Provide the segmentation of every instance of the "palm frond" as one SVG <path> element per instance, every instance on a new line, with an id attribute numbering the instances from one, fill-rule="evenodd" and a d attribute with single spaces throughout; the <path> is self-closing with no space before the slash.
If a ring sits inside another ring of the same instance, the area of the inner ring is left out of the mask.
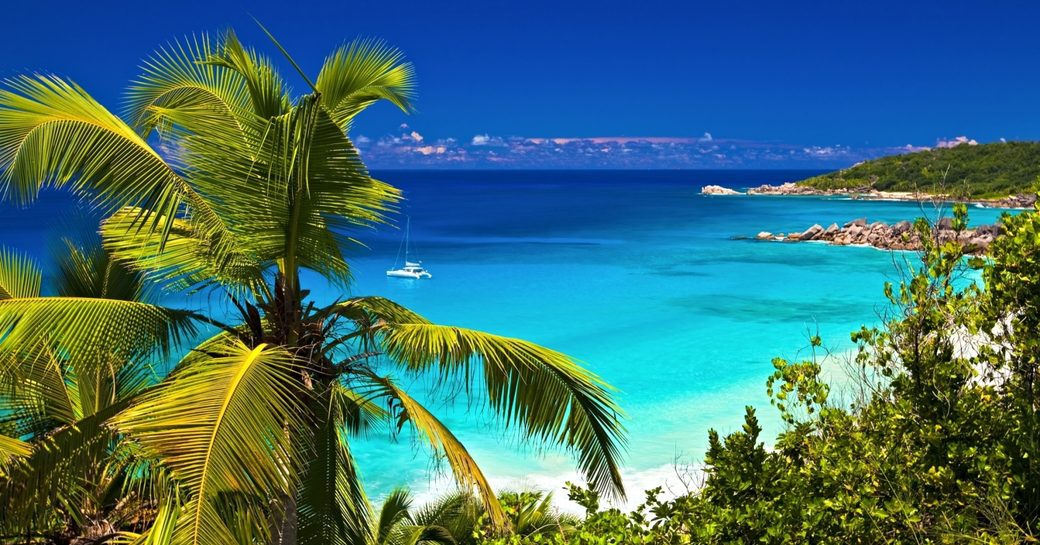
<path id="1" fill-rule="evenodd" d="M 131 84 L 126 114 L 141 135 L 147 135 L 157 127 L 162 127 L 168 119 L 161 114 L 165 111 L 182 109 L 205 110 L 209 120 L 218 119 L 233 129 L 240 130 L 238 119 L 250 114 L 250 99 L 245 86 L 245 79 L 236 71 L 203 62 L 216 54 L 221 46 L 205 34 L 171 43 L 155 52 L 143 65 L 143 73 Z"/>
<path id="2" fill-rule="evenodd" d="M 388 545 L 395 530 L 400 524 L 411 522 L 410 511 L 412 500 L 411 493 L 406 489 L 402 488 L 396 488 L 390 492 L 381 504 L 373 534 L 375 545 Z"/>
<path id="3" fill-rule="evenodd" d="M 435 372 L 446 382 L 463 378 L 469 387 L 481 382 L 491 408 L 503 417 L 506 426 L 518 426 L 531 438 L 577 451 L 579 464 L 590 484 L 609 497 L 622 497 L 624 493 L 619 467 L 624 430 L 620 421 L 621 413 L 611 397 L 611 387 L 568 356 L 529 342 L 462 328 L 433 324 L 401 306 L 382 298 L 354 298 L 338 305 L 347 317 L 354 319 L 360 316 L 371 325 L 368 330 L 391 358 L 416 373 Z"/>
<path id="4" fill-rule="evenodd" d="M 127 204 L 143 206 L 171 215 L 177 211 L 181 201 L 178 189 L 180 180 L 156 152 L 125 123 L 106 109 L 78 86 L 53 76 L 21 77 L 7 81 L 7 89 L 0 90 L 0 167 L 4 171 L 0 182 L 5 196 L 24 204 L 33 201 L 42 187 L 70 187 L 78 193 L 90 197 L 107 213 Z"/>
<path id="5" fill-rule="evenodd" d="M 192 132 L 180 136 L 184 156 L 194 167 L 188 175 L 190 184 L 204 194 L 212 196 L 216 213 L 234 227 L 238 248 L 264 267 L 274 263 L 314 270 L 345 286 L 350 281 L 350 269 L 344 256 L 344 249 L 360 244 L 350 236 L 358 231 L 386 221 L 386 215 L 400 198 L 400 192 L 391 186 L 370 177 L 353 146 L 312 97 L 305 97 L 291 113 L 247 124 L 247 139 L 237 140 L 220 132 L 220 127 L 207 128 L 196 121 Z M 177 128 L 189 125 L 176 120 L 195 114 L 182 111 L 169 113 Z"/>
<path id="6" fill-rule="evenodd" d="M 254 114 L 263 118 L 269 118 L 279 116 L 287 112 L 290 106 L 286 85 L 269 58 L 243 46 L 233 31 L 228 31 L 223 37 L 218 49 L 201 63 L 228 69 L 238 74 L 245 82 Z"/>
<path id="7" fill-rule="evenodd" d="M 353 456 L 343 434 L 359 405 L 350 401 L 344 402 L 344 394 L 330 387 L 324 394 L 313 401 L 316 423 L 314 431 L 314 452 L 309 454 L 309 462 L 303 475 L 297 505 L 299 517 L 298 542 L 302 545 L 351 545 L 370 542 L 371 538 L 370 524 L 371 512 Z"/>
<path id="8" fill-rule="evenodd" d="M 128 545 L 169 545 L 173 540 L 177 522 L 180 517 L 181 506 L 174 497 L 159 504 L 155 518 L 150 527 L 144 533 L 125 533 L 123 537 Z"/>
<path id="9" fill-rule="evenodd" d="M 12 460 L 17 458 L 29 456 L 32 451 L 32 446 L 28 443 L 16 438 L 0 434 L 0 478 L 5 477 L 6 475 L 5 469 Z"/>
<path id="10" fill-rule="evenodd" d="M 27 255 L 4 248 L 0 248 L 0 300 L 15 298 L 39 297 L 42 279 L 42 271 L 34 260 Z"/>
<path id="11" fill-rule="evenodd" d="M 338 410 L 342 415 L 341 429 L 352 435 L 358 435 L 378 425 L 389 421 L 389 413 L 380 406 L 373 400 L 338 383 L 334 383 L 331 387 L 334 398 L 333 402 L 338 404 Z"/>
<path id="12" fill-rule="evenodd" d="M 44 437 L 57 426 L 73 424 L 84 416 L 82 400 L 78 391 L 78 382 L 75 370 L 65 365 L 53 351 L 44 346 L 30 358 L 20 358 L 16 364 L 6 364 L 0 373 L 0 411 L 3 415 L 2 420 L 22 437 Z"/>
<path id="13" fill-rule="evenodd" d="M 246 248 L 240 246 L 231 252 L 221 251 L 207 237 L 207 233 L 188 221 L 174 218 L 170 223 L 165 239 L 158 233 L 135 229 L 133 225 L 143 217 L 150 217 L 152 213 L 128 206 L 102 221 L 101 230 L 106 250 L 114 257 L 155 283 L 171 290 L 183 290 L 202 287 L 217 283 L 231 290 L 255 290 L 262 281 L 263 267 L 247 253 Z M 168 219 L 163 217 L 157 223 L 166 229 Z"/>
<path id="14" fill-rule="evenodd" d="M 291 356 L 282 348 L 264 345 L 252 349 L 237 341 L 230 341 L 218 351 L 183 367 L 114 420 L 117 428 L 170 468 L 178 483 L 190 494 L 174 531 L 174 543 L 200 544 L 234 542 L 242 527 L 251 525 L 262 528 L 267 499 L 295 495 L 301 470 L 299 446 L 288 440 L 307 428 L 302 404 L 306 396 L 297 377 L 298 369 Z"/>
<path id="15" fill-rule="evenodd" d="M 69 425 L 60 426 L 34 443 L 32 453 L 8 466 L 9 479 L 0 479 L 0 526 L 32 527 L 43 523 L 56 506 L 68 512 L 74 511 L 81 506 L 85 488 L 98 479 L 106 470 L 106 461 L 110 447 L 116 439 L 115 433 L 105 425 L 106 421 L 128 405 L 126 400 L 104 408 Z"/>
<path id="16" fill-rule="evenodd" d="M 108 361 L 133 361 L 156 352 L 167 354 L 184 339 L 192 336 L 196 333 L 195 314 L 140 302 L 94 298 L 60 297 L 37 297 L 32 298 L 0 300 L 0 354 L 22 355 L 35 353 L 42 347 L 49 347 L 64 356 L 84 361 L 92 358 Z"/>
<path id="17" fill-rule="evenodd" d="M 390 401 L 394 409 L 391 414 L 396 417 L 398 430 L 402 429 L 404 425 L 410 423 L 418 434 L 423 438 L 434 453 L 445 458 L 451 468 L 456 481 L 465 489 L 470 490 L 476 489 L 482 499 L 492 521 L 498 527 L 502 527 L 505 522 L 505 516 L 494 492 L 479 466 L 464 446 L 445 425 L 423 406 L 395 384 L 389 378 L 368 374 L 369 386 L 359 388 L 367 398 L 384 398 Z"/>
<path id="18" fill-rule="evenodd" d="M 386 100 L 406 112 L 411 111 L 416 88 L 414 68 L 411 63 L 405 62 L 402 52 L 377 40 L 359 39 L 342 46 L 326 58 L 315 84 L 322 96 L 326 108 L 336 123 L 344 132 L 348 130 L 352 119 L 360 112 L 378 100 Z"/>
<path id="19" fill-rule="evenodd" d="M 414 521 L 417 525 L 427 527 L 436 527 L 445 529 L 449 535 L 465 539 L 466 536 L 473 536 L 480 523 L 480 518 L 484 512 L 483 505 L 470 491 L 452 491 L 423 506 L 413 514 Z"/>
<path id="20" fill-rule="evenodd" d="M 412 496 L 405 488 L 393 489 L 382 502 L 378 520 L 373 531 L 372 545 L 456 545 L 457 541 L 452 531 L 443 526 L 432 523 L 421 523 L 415 517 L 412 511 Z"/>
<path id="21" fill-rule="evenodd" d="M 101 245 L 100 240 L 91 240 L 85 244 L 78 244 L 67 238 L 63 240 L 64 250 L 57 257 L 58 266 L 54 281 L 57 294 L 66 297 L 86 297 L 130 301 L 143 301 L 145 297 L 145 285 L 141 274 L 131 270 L 124 264 L 115 260 Z"/>

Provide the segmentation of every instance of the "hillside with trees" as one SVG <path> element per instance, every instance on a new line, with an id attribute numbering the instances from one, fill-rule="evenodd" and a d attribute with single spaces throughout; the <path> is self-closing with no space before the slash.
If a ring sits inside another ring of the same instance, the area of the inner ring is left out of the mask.
<path id="1" fill-rule="evenodd" d="M 950 148 L 940 148 L 870 160 L 848 168 L 803 180 L 800 184 L 823 190 L 845 190 L 868 189 L 888 191 L 924 192 L 976 198 L 998 198 L 1030 192 L 1040 175 L 1040 142 L 1002 142 L 976 145 L 961 145 Z"/>

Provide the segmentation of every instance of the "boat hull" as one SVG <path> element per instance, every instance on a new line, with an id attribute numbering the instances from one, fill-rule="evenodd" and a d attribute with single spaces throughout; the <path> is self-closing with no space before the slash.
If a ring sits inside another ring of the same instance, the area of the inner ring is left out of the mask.
<path id="1" fill-rule="evenodd" d="M 432 278 L 431 274 L 427 272 L 417 272 L 398 270 L 391 270 L 386 272 L 387 277 L 398 278 L 416 279 L 416 280 L 424 278 Z"/>

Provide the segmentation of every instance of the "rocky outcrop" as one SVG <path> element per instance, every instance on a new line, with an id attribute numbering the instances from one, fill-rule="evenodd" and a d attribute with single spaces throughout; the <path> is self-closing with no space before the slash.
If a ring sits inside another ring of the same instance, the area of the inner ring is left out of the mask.
<path id="1" fill-rule="evenodd" d="M 859 218 L 846 223 L 843 227 L 833 224 L 826 228 L 816 224 L 801 232 L 775 234 L 764 231 L 755 236 L 756 240 L 795 242 L 800 241 L 813 241 L 824 242 L 836 245 L 861 245 L 890 250 L 921 250 L 921 233 L 908 221 L 901 221 L 891 225 L 883 222 L 868 223 L 866 218 Z M 984 254 L 989 246 L 1003 231 L 999 224 L 978 226 L 971 229 L 955 230 L 951 218 L 941 218 L 932 228 L 931 235 L 941 242 L 956 241 L 963 245 L 966 253 L 973 254 Z"/>
<path id="2" fill-rule="evenodd" d="M 1036 194 L 1024 194 L 995 199 L 958 199 L 948 195 L 919 192 L 903 192 L 881 191 L 870 188 L 838 189 L 828 190 L 819 189 L 791 182 L 778 185 L 763 185 L 747 189 L 747 195 L 784 196 L 828 196 L 843 197 L 856 200 L 887 200 L 920 202 L 924 201 L 943 202 L 961 201 L 985 207 L 1016 209 L 1025 209 L 1032 208 L 1038 199 Z"/>
<path id="3" fill-rule="evenodd" d="M 701 195 L 743 195 L 744 193 L 718 185 L 709 185 L 701 187 Z"/>
<path id="4" fill-rule="evenodd" d="M 979 201 L 976 203 L 986 207 L 1018 209 L 1028 209 L 1033 207 L 1037 201 L 1037 194 L 1021 194 L 1000 199 L 984 200 Z"/>
<path id="5" fill-rule="evenodd" d="M 767 184 L 748 189 L 747 194 L 752 195 L 827 195 L 828 193 L 806 186 L 799 185 L 793 182 L 789 182 L 779 185 L 771 185 Z"/>

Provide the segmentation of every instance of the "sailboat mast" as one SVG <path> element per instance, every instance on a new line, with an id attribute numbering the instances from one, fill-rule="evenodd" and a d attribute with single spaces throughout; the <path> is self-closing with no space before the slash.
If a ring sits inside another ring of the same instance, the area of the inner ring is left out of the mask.
<path id="1" fill-rule="evenodd" d="M 410 238 L 410 216 L 406 216 L 406 223 L 405 246 L 405 265 L 407 266 L 409 260 Z"/>

